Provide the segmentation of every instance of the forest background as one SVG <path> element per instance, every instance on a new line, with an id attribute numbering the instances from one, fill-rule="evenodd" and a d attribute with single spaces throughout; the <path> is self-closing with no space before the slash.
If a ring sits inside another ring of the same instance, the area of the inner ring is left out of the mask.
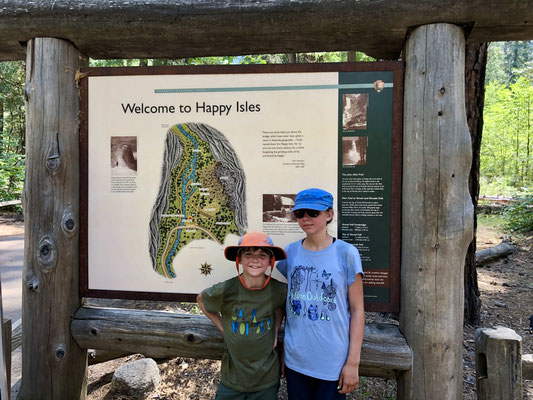
<path id="1" fill-rule="evenodd" d="M 486 76 L 480 170 L 480 201 L 484 196 L 513 198 L 509 205 L 501 210 L 508 231 L 531 231 L 533 227 L 533 190 L 531 186 L 533 179 L 533 41 L 517 42 L 497 42 L 489 44 Z M 21 199 L 25 172 L 25 108 L 24 104 L 25 62 L 0 62 L 0 202 Z M 225 57 L 204 57 L 175 60 L 134 59 L 128 60 L 90 60 L 90 66 L 135 66 L 225 64 L 254 64 L 300 62 L 346 62 L 350 55 L 346 52 L 329 52 L 325 53 L 285 54 Z M 361 53 L 355 53 L 355 61 L 374 61 Z M 14 206 L 16 211 L 21 211 L 21 206 Z"/>

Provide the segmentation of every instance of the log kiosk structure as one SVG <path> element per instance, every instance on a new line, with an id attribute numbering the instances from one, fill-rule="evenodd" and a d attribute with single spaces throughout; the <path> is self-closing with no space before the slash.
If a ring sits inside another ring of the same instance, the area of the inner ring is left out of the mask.
<path id="1" fill-rule="evenodd" d="M 77 333 L 78 322 L 103 314 L 112 319 L 109 311 L 80 309 L 78 286 L 79 157 L 77 148 L 79 103 L 75 81 L 75 70 L 86 63 L 86 55 L 95 58 L 175 58 L 216 55 L 343 50 L 358 50 L 380 59 L 398 59 L 402 53 L 406 64 L 404 112 L 403 208 L 400 328 L 413 352 L 408 372 L 400 374 L 401 366 L 393 368 L 399 376 L 399 399 L 460 399 L 462 383 L 461 329 L 463 318 L 463 263 L 472 232 L 472 210 L 467 183 L 471 149 L 465 118 L 464 77 L 464 43 L 533 39 L 533 8 L 530 0 L 506 0 L 487 2 L 481 0 L 371 1 L 349 0 L 284 0 L 245 2 L 238 0 L 201 0 L 195 1 L 135 0 L 127 2 L 100 0 L 81 2 L 70 0 L 4 0 L 0 6 L 0 60 L 26 59 L 27 161 L 24 201 L 26 236 L 23 282 L 23 374 L 20 399 L 65 399 L 86 398 L 87 346 L 107 343 L 99 337 L 107 337 L 110 348 L 130 335 L 123 331 L 113 333 L 114 322 L 109 329 L 89 324 Z M 201 335 L 195 337 L 187 324 L 182 331 L 199 357 L 206 349 Z M 168 331 L 161 322 L 162 331 L 152 333 L 168 338 Z M 162 321 L 158 316 L 148 315 L 142 321 Z M 364 344 L 372 357 L 374 341 Z M 368 371 L 380 376 L 379 367 Z M 93 337 L 90 342 L 80 336 Z"/>

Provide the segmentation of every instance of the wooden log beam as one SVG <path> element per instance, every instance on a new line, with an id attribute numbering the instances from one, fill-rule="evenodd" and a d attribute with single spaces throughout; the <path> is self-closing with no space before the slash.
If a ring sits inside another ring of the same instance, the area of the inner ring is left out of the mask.
<path id="1" fill-rule="evenodd" d="M 14 205 L 18 205 L 22 203 L 22 201 L 20 200 L 10 200 L 12 201 L 8 201 L 0 202 L 0 208 L 2 207 Z"/>
<path id="2" fill-rule="evenodd" d="M 504 400 L 522 400 L 522 339 L 514 330 L 503 327 L 498 327 L 494 329 L 490 328 L 481 328 L 476 330 L 476 371 L 477 395 L 479 400 L 499 399 Z"/>
<path id="3" fill-rule="evenodd" d="M 199 56 L 346 50 L 358 50 L 380 59 L 397 59 L 409 30 L 417 26 L 436 23 L 450 23 L 470 28 L 469 42 L 480 42 L 533 39 L 533 10 L 530 0 L 504 0 L 487 2 L 483 0 L 387 0 L 383 1 L 357 0 L 266 0 L 252 1 L 230 0 L 134 0 L 128 1 L 90 0 L 81 2 L 76 0 L 4 0 L 0 5 L 0 60 L 24 59 L 24 43 L 34 37 L 56 37 L 70 40 L 82 52 L 93 58 L 179 58 Z"/>
<path id="4" fill-rule="evenodd" d="M 35 38 L 28 43 L 25 96 L 26 104 L 26 172 L 23 196 L 25 229 L 25 240 L 22 287 L 23 336 L 22 343 L 22 382 L 18 399 L 77 399 L 86 397 L 86 374 L 87 352 L 78 346 L 70 334 L 70 319 L 80 305 L 79 288 L 79 151 L 79 98 L 75 80 L 76 69 L 86 62 L 71 43 L 53 38 Z"/>
<path id="5" fill-rule="evenodd" d="M 399 379 L 398 397 L 408 399 L 460 399 L 462 392 L 462 340 L 464 285 L 464 262 L 467 249 L 472 239 L 473 209 L 468 184 L 472 153 L 465 112 L 465 88 L 464 81 L 465 42 L 462 28 L 449 24 L 436 24 L 416 28 L 408 39 L 405 54 L 403 162 L 402 214 L 401 301 L 400 327 L 413 352 L 413 369 Z"/>
<path id="6" fill-rule="evenodd" d="M 140 353 L 148 357 L 164 358 L 177 356 L 212 359 L 220 359 L 223 353 L 223 342 L 222 335 L 207 318 L 203 316 L 152 311 L 85 307 L 81 307 L 74 315 L 71 326 L 71 333 L 81 348 Z M 370 324 L 365 327 L 360 370 L 362 376 L 394 377 L 411 367 L 411 352 L 408 345 L 396 326 L 381 324 Z"/>

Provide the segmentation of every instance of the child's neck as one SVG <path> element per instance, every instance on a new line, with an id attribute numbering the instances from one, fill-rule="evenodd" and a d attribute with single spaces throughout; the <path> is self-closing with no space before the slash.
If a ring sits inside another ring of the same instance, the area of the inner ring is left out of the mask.
<path id="1" fill-rule="evenodd" d="M 319 251 L 325 249 L 333 243 L 333 237 L 328 234 L 326 230 L 319 232 L 312 235 L 307 235 L 303 242 L 303 247 L 308 250 L 315 251 Z"/>
<path id="2" fill-rule="evenodd" d="M 257 277 L 253 277 L 248 275 L 243 272 L 242 274 L 242 278 L 245 284 L 248 289 L 259 289 L 263 288 L 264 285 L 267 278 L 266 275 L 262 274 L 261 276 Z"/>

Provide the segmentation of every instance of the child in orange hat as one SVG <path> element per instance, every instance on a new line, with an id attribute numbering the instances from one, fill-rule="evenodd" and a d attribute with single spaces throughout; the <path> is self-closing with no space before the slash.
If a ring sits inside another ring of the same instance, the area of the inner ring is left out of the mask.
<path id="1" fill-rule="evenodd" d="M 222 359 L 221 372 L 221 380 L 215 399 L 273 399 L 277 399 L 280 377 L 280 363 L 278 353 L 276 349 L 277 339 L 287 293 L 287 285 L 270 277 L 276 260 L 286 259 L 286 254 L 282 248 L 274 246 L 270 237 L 261 232 L 250 232 L 241 237 L 237 246 L 228 246 L 225 250 L 225 256 L 228 260 L 236 262 L 237 276 L 206 289 L 198 295 L 197 300 L 200 308 L 205 314 L 223 334 L 225 351 Z M 270 266 L 270 274 L 265 274 Z"/>

